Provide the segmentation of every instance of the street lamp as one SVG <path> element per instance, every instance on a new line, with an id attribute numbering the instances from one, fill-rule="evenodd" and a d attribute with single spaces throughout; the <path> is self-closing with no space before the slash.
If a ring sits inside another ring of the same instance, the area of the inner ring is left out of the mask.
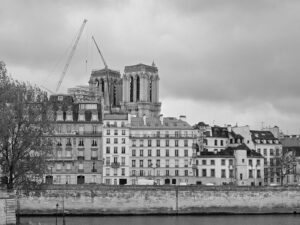
<path id="1" fill-rule="evenodd" d="M 58 210 L 59 204 L 57 202 L 56 207 L 56 223 L 54 224 L 58 225 L 57 224 Z"/>

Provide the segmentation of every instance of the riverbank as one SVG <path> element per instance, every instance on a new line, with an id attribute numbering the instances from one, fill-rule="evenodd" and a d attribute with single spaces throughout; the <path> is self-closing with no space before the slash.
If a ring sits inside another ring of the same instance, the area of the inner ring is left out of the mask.
<path id="1" fill-rule="evenodd" d="M 20 193 L 18 199 L 19 206 L 18 213 L 23 216 L 36 215 L 54 215 L 58 214 L 73 215 L 171 215 L 206 214 L 243 214 L 296 213 L 300 213 L 300 187 L 233 187 L 227 186 L 213 187 L 191 186 L 115 186 L 93 185 L 86 185 L 74 186 L 70 185 L 58 186 L 52 186 L 44 187 L 43 189 Z"/>

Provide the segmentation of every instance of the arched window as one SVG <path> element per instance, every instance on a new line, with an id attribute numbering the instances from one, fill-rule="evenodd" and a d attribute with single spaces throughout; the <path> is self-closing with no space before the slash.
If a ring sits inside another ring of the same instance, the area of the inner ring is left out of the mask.
<path id="1" fill-rule="evenodd" d="M 101 90 L 103 94 L 105 90 L 105 83 L 103 77 L 101 80 Z"/>
<path id="2" fill-rule="evenodd" d="M 113 89 L 113 105 L 116 106 L 117 104 L 117 89 L 116 84 L 114 84 Z"/>
<path id="3" fill-rule="evenodd" d="M 140 99 L 140 80 L 139 76 L 137 76 L 136 83 L 136 101 L 139 101 Z"/>
<path id="4" fill-rule="evenodd" d="M 152 93 L 153 89 L 152 84 L 153 86 L 152 80 L 150 77 L 149 82 L 149 101 L 152 102 Z"/>
<path id="5" fill-rule="evenodd" d="M 99 87 L 100 83 L 98 79 L 96 79 L 96 87 Z"/>
<path id="6" fill-rule="evenodd" d="M 133 92 L 134 86 L 133 88 L 134 84 L 134 81 L 132 75 L 130 78 L 130 102 L 133 102 L 134 90 Z"/>

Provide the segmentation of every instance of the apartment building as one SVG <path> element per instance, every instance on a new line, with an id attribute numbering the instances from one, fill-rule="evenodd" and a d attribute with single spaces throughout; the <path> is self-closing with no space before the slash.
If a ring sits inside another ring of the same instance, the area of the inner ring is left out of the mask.
<path id="1" fill-rule="evenodd" d="M 129 164 L 129 149 L 129 122 L 130 116 L 127 114 L 104 114 L 103 123 L 103 157 L 104 161 L 103 168 L 103 183 L 110 185 L 110 184 L 117 185 L 123 185 L 128 184 L 129 172 L 130 165 Z"/>
<path id="2" fill-rule="evenodd" d="M 169 184 L 177 185 L 183 182 L 188 184 L 192 182 L 193 178 L 192 164 L 193 150 L 192 146 L 195 141 L 194 129 L 186 122 L 186 118 L 182 116 L 178 119 L 171 117 L 145 117 L 132 117 L 130 127 L 130 184 L 136 184 L 139 179 L 153 179 L 158 185 Z"/>
<path id="3" fill-rule="evenodd" d="M 53 95 L 49 98 L 53 109 L 48 113 L 51 115 L 55 129 L 53 151 L 53 156 L 48 159 L 48 170 L 46 175 L 45 173 L 45 182 L 49 184 L 72 184 L 95 183 L 101 183 L 102 179 L 102 139 L 101 110 L 101 106 L 95 102 L 84 102 L 74 103 L 73 98 L 68 95 L 63 95 Z"/>
<path id="4" fill-rule="evenodd" d="M 263 171 L 264 167 L 263 162 L 263 156 L 253 150 L 251 150 L 244 144 L 234 147 L 228 147 L 225 149 L 218 152 L 212 152 L 207 150 L 202 152 L 196 159 L 194 165 L 197 169 L 195 181 L 196 184 L 209 185 L 229 185 L 227 184 L 242 186 L 250 185 L 255 186 L 260 185 L 258 186 L 263 186 Z"/>

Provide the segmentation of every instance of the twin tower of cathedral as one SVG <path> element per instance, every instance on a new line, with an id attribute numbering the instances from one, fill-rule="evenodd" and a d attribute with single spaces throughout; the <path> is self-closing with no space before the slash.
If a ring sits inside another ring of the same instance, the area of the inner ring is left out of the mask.
<path id="1" fill-rule="evenodd" d="M 114 112 L 112 113 L 124 112 L 139 116 L 155 117 L 160 115 L 161 105 L 159 101 L 159 81 L 158 70 L 154 63 L 151 66 L 143 64 L 139 64 L 131 66 L 126 66 L 124 72 L 123 76 L 121 76 L 120 72 L 106 68 L 92 71 L 89 83 L 89 89 L 97 99 L 101 99 L 104 108 L 104 112 Z"/>

